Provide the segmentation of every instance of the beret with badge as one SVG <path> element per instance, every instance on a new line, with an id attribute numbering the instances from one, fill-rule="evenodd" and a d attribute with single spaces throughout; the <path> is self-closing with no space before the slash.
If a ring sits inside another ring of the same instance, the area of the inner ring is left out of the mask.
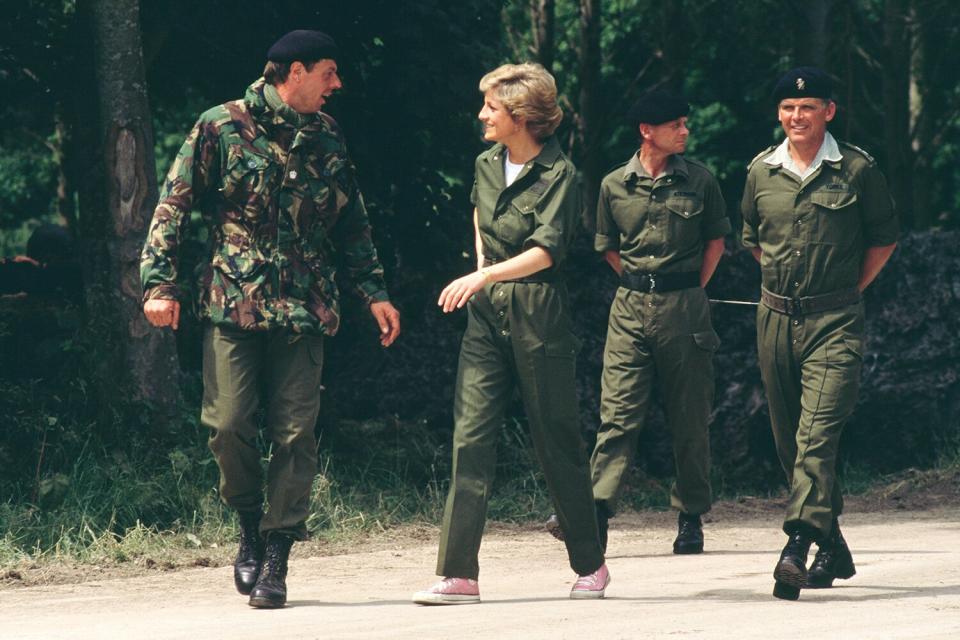
<path id="1" fill-rule="evenodd" d="M 816 67 L 798 67 L 786 72 L 777 83 L 773 91 L 773 99 L 777 103 L 785 99 L 800 98 L 818 98 L 828 100 L 832 99 L 833 86 L 830 76 L 822 70 Z"/>

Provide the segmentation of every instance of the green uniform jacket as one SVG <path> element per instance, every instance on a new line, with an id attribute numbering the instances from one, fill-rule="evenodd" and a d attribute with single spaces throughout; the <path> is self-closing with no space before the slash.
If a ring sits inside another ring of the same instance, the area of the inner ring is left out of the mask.
<path id="1" fill-rule="evenodd" d="M 762 160 L 774 151 L 773 147 L 758 155 L 749 168 L 741 209 L 744 221 L 742 239 L 746 248 L 759 247 L 762 251 L 761 269 L 763 287 L 778 295 L 792 297 L 814 296 L 857 287 L 866 247 L 885 246 L 896 242 L 899 231 L 898 219 L 884 178 L 871 157 L 854 146 L 840 142 L 839 146 L 842 158 L 840 162 L 825 160 L 819 169 L 801 183 L 797 177 L 779 167 L 766 164 Z"/>
<path id="2" fill-rule="evenodd" d="M 168 173 L 141 257 L 141 275 L 145 299 L 179 299 L 177 253 L 183 227 L 193 210 L 199 210 L 209 231 L 207 260 L 199 268 L 199 314 L 217 325 L 233 326 L 246 330 L 288 329 L 311 334 L 335 335 L 340 323 L 339 294 L 335 279 L 338 261 L 343 265 L 357 294 L 368 303 L 387 299 L 382 268 L 372 241 L 367 215 L 341 131 L 334 120 L 323 113 L 300 115 L 280 100 L 275 89 L 261 78 L 249 87 L 244 99 L 225 103 L 202 114 L 178 154 Z"/>
<path id="3" fill-rule="evenodd" d="M 669 157 L 666 174 L 655 180 L 647 174 L 635 153 L 626 165 L 609 173 L 602 181 L 597 211 L 597 229 L 594 243 L 596 251 L 618 250 L 626 272 L 650 272 L 661 273 L 701 271 L 705 242 L 722 237 L 732 230 L 718 183 L 706 167 L 696 161 L 677 155 Z"/>
<path id="4" fill-rule="evenodd" d="M 502 261 L 513 257 L 535 246 L 540 246 L 550 253 L 553 263 L 549 271 L 555 271 L 564 260 L 577 229 L 582 208 L 582 200 L 574 166 L 562 153 L 556 138 L 550 137 L 537 157 L 527 163 L 510 187 L 505 185 L 504 166 L 505 145 L 497 144 L 478 156 L 475 167 L 475 181 L 470 201 L 477 207 L 479 228 L 485 260 Z"/>

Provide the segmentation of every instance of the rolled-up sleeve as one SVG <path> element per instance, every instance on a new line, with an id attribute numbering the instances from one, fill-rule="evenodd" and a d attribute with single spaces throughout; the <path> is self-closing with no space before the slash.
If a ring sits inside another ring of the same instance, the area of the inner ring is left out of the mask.
<path id="1" fill-rule="evenodd" d="M 610 204 L 610 196 L 608 187 L 602 183 L 596 210 L 596 230 L 594 238 L 594 249 L 599 252 L 619 250 L 620 242 L 620 234 L 612 215 Z"/>
<path id="2" fill-rule="evenodd" d="M 867 246 L 887 246 L 897 242 L 900 232 L 899 221 L 894 202 L 890 194 L 886 180 L 881 171 L 873 166 L 869 166 L 861 173 L 859 189 L 862 202 L 861 212 L 864 238 Z"/>
<path id="3" fill-rule="evenodd" d="M 741 202 L 741 213 L 743 224 L 741 239 L 743 246 L 750 248 L 759 247 L 758 233 L 759 221 L 759 215 L 756 206 L 755 194 L 756 186 L 755 176 L 753 172 L 749 172 L 746 181 L 744 191 Z"/>
<path id="4" fill-rule="evenodd" d="M 715 179 L 710 179 L 704 187 L 704 206 L 702 228 L 702 232 L 704 240 L 712 240 L 724 237 L 731 232 L 732 228 L 727 214 L 726 207 L 719 185 Z"/>
<path id="5" fill-rule="evenodd" d="M 575 173 L 568 166 L 550 185 L 538 201 L 535 214 L 536 226 L 533 232 L 524 242 L 522 247 L 524 251 L 536 246 L 541 247 L 550 253 L 554 266 L 562 263 L 572 242 L 577 229 L 582 211 L 582 201 L 579 182 Z"/>

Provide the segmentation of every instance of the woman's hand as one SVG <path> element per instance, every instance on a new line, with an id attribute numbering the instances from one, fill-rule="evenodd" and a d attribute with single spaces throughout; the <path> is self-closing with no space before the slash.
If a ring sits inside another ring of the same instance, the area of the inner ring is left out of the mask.
<path id="1" fill-rule="evenodd" d="M 444 313 L 448 313 L 463 307 L 467 302 L 477 291 L 481 290 L 488 279 L 487 274 L 482 270 L 478 270 L 455 280 L 446 286 L 441 293 L 437 304 L 442 307 Z"/>

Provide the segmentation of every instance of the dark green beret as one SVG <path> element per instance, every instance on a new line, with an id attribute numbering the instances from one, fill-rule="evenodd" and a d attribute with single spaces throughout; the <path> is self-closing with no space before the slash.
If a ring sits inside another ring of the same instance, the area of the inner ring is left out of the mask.
<path id="1" fill-rule="evenodd" d="M 797 98 L 811 98 L 832 99 L 832 80 L 824 71 L 816 67 L 799 67 L 790 70 L 780 78 L 774 89 L 773 94 L 774 102 L 778 103 L 784 99 Z"/>
<path id="2" fill-rule="evenodd" d="M 283 63 L 290 63 L 294 61 L 309 62 L 315 62 L 322 59 L 335 59 L 337 55 L 337 45 L 331 37 L 323 32 L 312 30 L 294 30 L 284 35 L 273 44 L 268 51 L 267 56 L 268 61 Z"/>
<path id="3" fill-rule="evenodd" d="M 662 90 L 653 90 L 645 94 L 636 101 L 627 114 L 627 122 L 635 131 L 641 123 L 657 125 L 689 115 L 689 104 L 681 97 L 668 91 Z"/>

